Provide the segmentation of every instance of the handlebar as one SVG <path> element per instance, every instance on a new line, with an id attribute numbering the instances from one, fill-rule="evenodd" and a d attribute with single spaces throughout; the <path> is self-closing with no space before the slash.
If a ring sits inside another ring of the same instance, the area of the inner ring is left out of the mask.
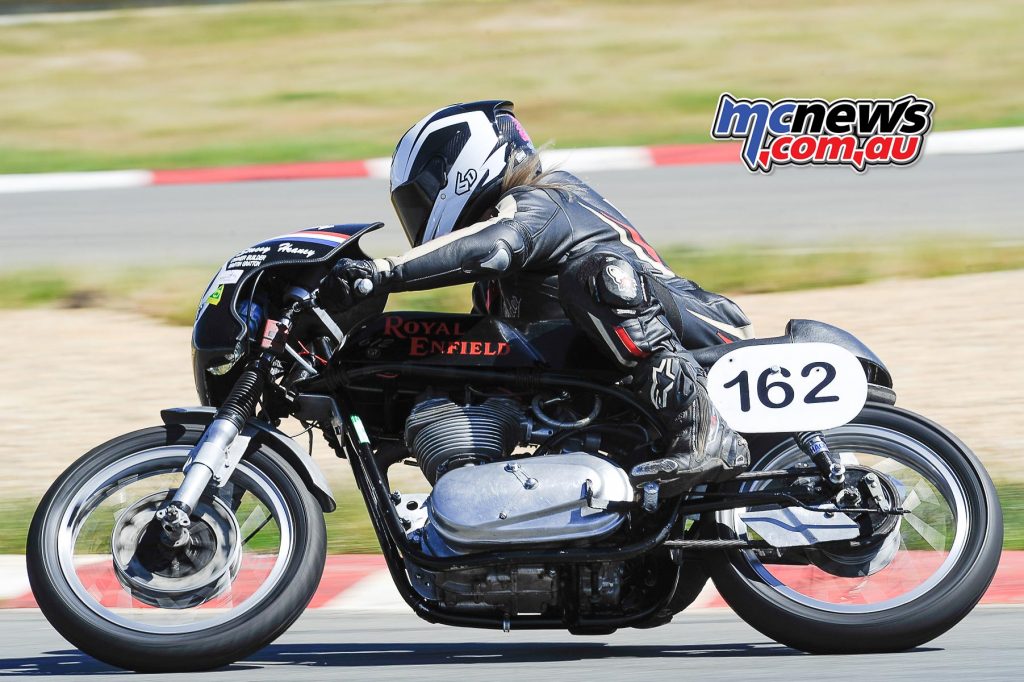
<path id="1" fill-rule="evenodd" d="M 283 320 L 289 323 L 292 317 L 303 312 L 312 311 L 328 329 L 340 346 L 344 343 L 345 335 L 320 304 L 318 300 L 319 289 L 316 289 L 305 298 L 294 303 L 283 315 Z M 363 298 L 370 296 L 375 288 L 371 279 L 361 278 L 353 281 L 353 288 L 358 297 Z"/>
<path id="2" fill-rule="evenodd" d="M 373 293 L 374 288 L 372 280 L 366 278 L 362 278 L 355 281 L 353 285 L 356 293 L 363 297 L 366 297 Z"/>
<path id="3" fill-rule="evenodd" d="M 343 345 L 345 340 L 345 335 L 330 316 L 319 303 L 318 298 L 319 289 L 312 291 L 308 297 L 295 303 L 292 308 L 292 314 L 307 311 L 312 311 L 329 331 L 339 346 Z"/>
<path id="4" fill-rule="evenodd" d="M 290 313 L 295 314 L 309 310 L 323 309 L 318 300 L 319 288 L 310 293 L 307 297 L 293 304 Z M 373 293 L 375 288 L 371 279 L 365 278 L 361 278 L 354 281 L 352 285 L 355 293 L 361 298 L 369 297 Z"/>

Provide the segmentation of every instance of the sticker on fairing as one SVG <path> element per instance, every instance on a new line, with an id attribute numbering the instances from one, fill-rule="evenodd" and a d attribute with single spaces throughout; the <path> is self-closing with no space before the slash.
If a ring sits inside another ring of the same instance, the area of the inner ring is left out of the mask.
<path id="1" fill-rule="evenodd" d="M 225 293 L 225 285 L 232 285 L 236 284 L 244 273 L 244 270 L 222 268 L 213 279 L 201 299 L 199 308 L 197 312 L 197 319 L 201 316 L 204 310 L 210 305 L 218 305 Z"/>
<path id="2" fill-rule="evenodd" d="M 213 283 L 214 285 L 227 284 L 236 284 L 244 273 L 244 270 L 236 269 L 222 269 L 215 278 Z"/>
<path id="3" fill-rule="evenodd" d="M 867 379 L 859 360 L 843 347 L 827 343 L 790 343 L 743 346 L 729 352 L 714 364 L 708 374 L 708 389 L 712 400 L 722 416 L 733 429 L 745 433 L 761 433 L 814 431 L 837 427 L 850 421 L 861 411 L 867 399 Z"/>
<path id="4" fill-rule="evenodd" d="M 224 289 L 224 284 L 221 284 L 216 287 L 208 297 L 206 302 L 210 305 L 218 305 L 220 302 L 223 295 Z"/>

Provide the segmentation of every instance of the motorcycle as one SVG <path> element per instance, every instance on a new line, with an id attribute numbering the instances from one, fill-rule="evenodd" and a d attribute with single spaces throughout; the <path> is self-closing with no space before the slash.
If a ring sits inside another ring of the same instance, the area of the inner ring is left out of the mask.
<path id="1" fill-rule="evenodd" d="M 709 578 L 739 617 L 777 642 L 814 654 L 883 652 L 913 648 L 949 630 L 978 603 L 995 573 L 1002 541 L 1001 513 L 991 480 L 972 451 L 942 427 L 896 405 L 891 375 L 881 360 L 851 333 L 817 321 L 792 320 L 784 335 L 696 349 L 693 356 L 708 370 L 709 393 L 724 417 L 749 440 L 753 465 L 735 480 L 665 497 L 656 483 L 630 480 L 631 466 L 659 457 L 666 443 L 663 427 L 649 406 L 637 399 L 618 370 L 564 319 L 522 323 L 482 315 L 384 311 L 386 299 L 360 280 L 361 301 L 347 311 L 325 310 L 315 296 L 316 285 L 339 257 L 365 258 L 359 240 L 378 224 L 315 227 L 265 241 L 230 258 L 203 294 L 193 331 L 194 375 L 202 406 L 163 410 L 161 425 L 119 436 L 81 457 L 50 487 L 33 518 L 26 551 L 31 585 L 42 612 L 67 640 L 95 658 L 129 670 L 163 672 L 211 669 L 243 658 L 279 637 L 303 612 L 318 586 L 327 556 L 324 515 L 336 509 L 335 497 L 311 455 L 313 431 L 319 431 L 339 458 L 348 459 L 395 586 L 416 615 L 434 624 L 497 629 L 562 629 L 579 636 L 663 625 L 696 600 Z M 430 494 L 403 494 L 389 485 L 389 470 L 400 463 L 415 465 L 431 485 Z M 292 416 L 311 434 L 309 451 L 277 428 Z"/>

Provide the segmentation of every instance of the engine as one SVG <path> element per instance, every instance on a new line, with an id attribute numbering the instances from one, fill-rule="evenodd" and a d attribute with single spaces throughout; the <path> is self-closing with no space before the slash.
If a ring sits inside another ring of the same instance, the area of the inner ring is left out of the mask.
<path id="1" fill-rule="evenodd" d="M 407 419 L 404 439 L 425 476 L 432 485 L 447 471 L 470 464 L 483 464 L 497 461 L 507 457 L 524 437 L 527 420 L 521 406 L 513 400 L 502 398 L 490 398 L 481 404 L 461 406 L 446 398 L 431 398 L 418 403 Z"/>
<path id="2" fill-rule="evenodd" d="M 625 470 L 607 458 L 579 450 L 536 456 L 523 452 L 512 456 L 518 446 L 550 436 L 553 428 L 575 426 L 580 422 L 562 422 L 545 413 L 537 399 L 530 407 L 509 398 L 490 398 L 476 405 L 460 405 L 445 397 L 430 397 L 418 403 L 408 416 L 404 432 L 406 444 L 434 490 L 420 501 L 405 497 L 400 507 L 410 527 L 410 538 L 434 556 L 452 556 L 505 548 L 580 546 L 606 538 L 621 528 L 627 517 L 620 504 L 633 501 L 633 489 Z M 555 570 L 540 566 L 499 567 L 437 573 L 409 565 L 414 584 L 424 596 L 451 604 L 499 606 L 512 612 L 540 612 L 559 601 L 560 582 Z M 592 605 L 617 599 L 621 566 L 580 570 L 581 592 Z M 413 508 L 418 519 L 409 518 Z"/>

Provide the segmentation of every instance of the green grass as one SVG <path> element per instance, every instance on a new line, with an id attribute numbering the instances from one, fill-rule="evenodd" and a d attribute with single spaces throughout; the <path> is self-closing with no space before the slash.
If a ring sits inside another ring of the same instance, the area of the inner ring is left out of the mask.
<path id="1" fill-rule="evenodd" d="M 511 97 L 535 139 L 562 147 L 706 141 L 717 98 L 724 91 L 751 97 L 897 97 L 910 92 L 936 100 L 935 129 L 1024 125 L 1023 52 L 1024 12 L 1018 0 L 961 3 L 921 0 L 824 3 L 813 0 L 774 0 L 768 4 L 732 0 L 640 0 L 632 2 L 561 0 L 429 0 L 411 3 L 302 2 L 243 4 L 166 13 L 114 12 L 92 21 L 6 26 L 0 38 L 0 173 L 135 167 L 167 167 L 354 158 L 389 154 L 400 134 L 427 111 L 450 102 L 497 97 Z"/>
<path id="2" fill-rule="evenodd" d="M 325 515 L 328 533 L 328 549 L 330 553 L 378 553 L 379 546 L 361 497 L 355 489 L 347 488 L 336 492 L 339 506 L 335 512 Z M 0 502 L 0 554 L 22 554 L 25 549 L 25 539 L 36 501 L 23 499 Z M 1008 550 L 1024 550 L 1024 483 L 1004 483 L 997 486 L 1004 517 L 1005 533 L 1003 547 Z"/>
<path id="3" fill-rule="evenodd" d="M 1024 549 L 1024 483 L 1005 483 L 997 486 L 1004 519 L 1004 549 Z"/>
<path id="4" fill-rule="evenodd" d="M 173 325 L 192 325 L 198 300 L 216 270 L 216 266 L 183 266 L 159 269 L 126 268 L 111 270 L 77 269 L 25 270 L 0 273 L 0 309 L 43 307 L 78 308 L 103 308 L 138 312 Z"/>
<path id="5" fill-rule="evenodd" d="M 675 272 L 697 282 L 706 289 L 727 293 L 761 293 L 858 284 L 880 279 L 899 278 L 926 278 L 1024 268 L 1024 243 L 1006 244 L 984 239 L 944 237 L 940 239 L 919 239 L 882 245 L 875 249 L 843 248 L 805 251 L 738 246 L 721 249 L 666 248 L 660 252 Z"/>
<path id="6" fill-rule="evenodd" d="M 22 308 L 70 301 L 75 294 L 75 286 L 69 277 L 61 273 L 36 271 L 11 273 L 0 275 L 0 308 Z"/>
<path id="7" fill-rule="evenodd" d="M 710 290 L 731 294 L 771 292 L 856 284 L 884 278 L 917 278 L 1024 268 L 1024 244 L 1006 244 L 979 238 L 946 238 L 896 243 L 872 251 L 839 247 L 810 252 L 766 249 L 754 246 L 702 250 L 672 246 L 661 251 L 669 265 L 678 273 L 695 281 Z M 171 324 L 190 325 L 194 319 L 196 304 L 217 267 L 192 266 L 163 269 L 98 271 L 82 270 L 51 270 L 15 272 L 0 275 L 0 308 L 52 307 L 97 307 L 138 312 Z M 434 290 L 398 294 L 389 299 L 389 309 L 465 312 L 470 308 L 469 285 Z"/>

